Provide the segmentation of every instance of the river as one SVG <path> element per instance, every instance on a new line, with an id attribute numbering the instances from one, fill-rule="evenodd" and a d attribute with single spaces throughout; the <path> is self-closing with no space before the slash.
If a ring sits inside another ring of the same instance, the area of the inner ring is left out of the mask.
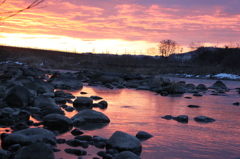
<path id="1" fill-rule="evenodd" d="M 85 85 L 82 90 L 74 91 L 69 91 L 76 96 L 84 96 L 89 97 L 93 95 L 99 96 L 108 102 L 108 109 L 102 110 L 94 107 L 94 110 L 101 111 L 110 118 L 111 122 L 106 126 L 100 129 L 90 130 L 82 130 L 85 135 L 95 135 L 108 138 L 116 131 L 122 131 L 135 136 L 138 131 L 145 131 L 155 136 L 142 142 L 143 149 L 140 158 L 143 159 L 201 159 L 205 158 L 210 159 L 233 159 L 240 158 L 240 107 L 231 104 L 235 102 L 240 102 L 240 96 L 235 88 L 240 87 L 240 81 L 227 81 L 223 81 L 231 91 L 218 95 L 212 95 L 212 89 L 202 93 L 203 97 L 197 97 L 190 93 L 186 93 L 181 96 L 161 96 L 153 92 L 141 90 L 127 89 L 109 89 L 102 87 L 92 87 Z M 57 147 L 63 151 L 55 153 L 57 159 L 74 159 L 78 157 L 64 152 L 64 148 L 72 148 L 66 144 L 62 144 Z M 187 83 L 211 85 L 217 80 L 197 79 L 186 79 L 172 78 L 171 80 L 178 81 L 183 80 Z M 160 118 L 166 115 L 170 115 L 174 116 L 183 115 L 188 115 L 190 121 L 186 124 L 180 123 L 174 120 L 167 120 Z M 81 158 L 86 159 L 91 159 L 94 157 L 100 157 L 95 153 L 105 150 L 89 146 L 86 150 L 88 155 Z M 207 123 L 198 123 L 192 119 L 197 116 L 207 116 L 215 119 L 215 122 Z M 56 138 L 74 139 L 71 133 L 66 133 Z M 192 108 L 186 107 L 191 104 L 198 105 L 201 108 Z M 73 117 L 77 112 L 66 113 L 68 117 Z M 80 94 L 80 92 L 88 92 L 84 95 Z M 183 97 L 192 97 L 190 99 Z"/>

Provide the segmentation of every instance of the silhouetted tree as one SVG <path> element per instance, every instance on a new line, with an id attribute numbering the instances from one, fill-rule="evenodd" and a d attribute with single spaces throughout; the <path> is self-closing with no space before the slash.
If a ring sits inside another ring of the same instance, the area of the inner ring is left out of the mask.
<path id="1" fill-rule="evenodd" d="M 26 10 L 31 9 L 37 6 L 45 0 L 36 0 L 34 1 L 30 4 L 30 5 L 25 8 L 19 10 L 11 11 L 4 12 L 0 12 L 0 15 L 4 15 L 5 16 L 0 16 L 0 21 L 3 20 L 4 20 L 8 18 L 12 17 Z M 1 6 L 5 3 L 6 3 L 7 0 L 2 0 L 4 1 L 0 2 L 0 6 Z"/>
<path id="2" fill-rule="evenodd" d="M 169 39 L 164 40 L 160 41 L 158 46 L 160 55 L 166 57 L 167 57 L 172 54 L 178 49 L 179 49 L 179 46 L 177 42 Z"/>

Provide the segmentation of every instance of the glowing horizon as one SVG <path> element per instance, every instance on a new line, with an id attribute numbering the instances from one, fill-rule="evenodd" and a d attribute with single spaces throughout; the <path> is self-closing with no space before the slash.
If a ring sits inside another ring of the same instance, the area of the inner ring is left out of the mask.
<path id="1" fill-rule="evenodd" d="M 122 54 L 126 53 L 135 54 L 158 54 L 157 49 L 158 42 L 164 39 L 170 39 L 176 41 L 184 48 L 183 52 L 189 51 L 188 45 L 192 42 L 199 42 L 205 46 L 216 46 L 221 47 L 225 45 L 235 45 L 240 43 L 240 12 L 237 6 L 240 1 L 231 0 L 226 3 L 222 0 L 214 0 L 210 2 L 204 2 L 186 0 L 182 2 L 175 0 L 168 2 L 163 0 L 148 2 L 141 0 L 137 1 L 125 0 L 120 2 L 101 0 L 78 1 L 70 0 L 45 0 L 45 2 L 38 7 L 21 13 L 11 18 L 1 21 L 1 26 L 0 43 L 4 45 L 49 49 L 76 52 L 88 52 L 105 53 Z M 0 7 L 2 12 L 20 9 L 26 7 L 33 0 L 7 0 L 5 4 Z"/>

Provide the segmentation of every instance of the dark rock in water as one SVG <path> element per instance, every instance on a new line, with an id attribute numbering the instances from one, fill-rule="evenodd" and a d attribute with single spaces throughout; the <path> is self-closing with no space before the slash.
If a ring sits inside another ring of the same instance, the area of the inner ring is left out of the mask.
<path id="1" fill-rule="evenodd" d="M 69 139 L 71 140 L 68 140 L 67 139 L 66 144 L 70 146 L 75 147 L 81 146 L 87 148 L 88 147 L 88 143 L 86 141 L 82 141 L 77 139 Z"/>
<path id="2" fill-rule="evenodd" d="M 176 83 L 163 87 L 163 91 L 169 92 L 167 93 L 169 94 L 182 94 L 186 92 L 186 90 L 185 85 L 179 83 Z"/>
<path id="3" fill-rule="evenodd" d="M 66 104 L 67 100 L 66 98 L 62 97 L 54 97 L 56 98 L 52 98 L 55 100 L 56 104 Z"/>
<path id="4" fill-rule="evenodd" d="M 203 123 L 213 122 L 216 120 L 214 119 L 209 117 L 203 116 L 197 116 L 199 117 L 195 117 L 194 120 L 197 122 L 205 122 Z"/>
<path id="5" fill-rule="evenodd" d="M 97 142 L 95 145 L 95 147 L 102 149 L 106 147 L 106 143 L 104 142 Z"/>
<path id="6" fill-rule="evenodd" d="M 196 89 L 196 86 L 193 84 L 186 84 L 185 86 L 188 92 L 191 92 Z"/>
<path id="7" fill-rule="evenodd" d="M 107 154 L 106 151 L 100 151 L 96 153 L 98 154 L 97 155 L 101 157 L 103 157 Z"/>
<path id="8" fill-rule="evenodd" d="M 90 98 L 92 98 L 94 100 L 99 100 L 104 98 L 97 96 L 90 96 Z"/>
<path id="9" fill-rule="evenodd" d="M 55 135 L 50 131 L 45 129 L 37 128 L 29 128 L 31 129 L 26 129 L 14 132 L 13 133 L 9 135 L 4 138 L 3 139 L 1 145 L 2 143 L 2 148 L 6 150 L 7 149 L 12 145 L 16 144 L 20 144 L 22 146 L 26 146 L 32 143 L 39 141 L 43 141 L 52 145 L 55 145 L 56 143 Z"/>
<path id="10" fill-rule="evenodd" d="M 186 115 L 180 115 L 176 117 L 173 117 L 173 119 L 179 122 L 184 123 L 188 123 L 188 116 Z"/>
<path id="11" fill-rule="evenodd" d="M 140 155 L 142 150 L 142 146 L 140 141 L 134 136 L 131 135 L 124 132 L 118 131 L 116 131 L 109 139 L 107 142 L 106 147 L 106 149 L 116 149 L 121 152 L 122 151 L 130 151 L 138 155 Z"/>
<path id="12" fill-rule="evenodd" d="M 11 155 L 11 152 L 9 151 L 4 150 L 0 150 L 0 158 L 3 159 L 9 159 Z"/>
<path id="13" fill-rule="evenodd" d="M 113 158 L 114 159 L 140 159 L 138 156 L 130 151 L 124 151 L 120 153 Z"/>
<path id="14" fill-rule="evenodd" d="M 172 118 L 174 117 L 170 115 L 166 115 L 166 116 L 160 118 L 162 118 L 168 120 L 174 119 Z"/>
<path id="15" fill-rule="evenodd" d="M 84 156 L 88 153 L 84 150 L 76 149 L 72 149 L 68 148 L 64 150 L 66 153 L 73 154 L 77 156 Z"/>
<path id="16" fill-rule="evenodd" d="M 183 97 L 187 99 L 192 99 L 192 97 Z"/>
<path id="17" fill-rule="evenodd" d="M 168 92 L 166 91 L 161 91 L 160 95 L 161 93 L 161 96 L 168 96 Z"/>
<path id="18" fill-rule="evenodd" d="M 203 95 L 199 93 L 194 93 L 193 96 L 200 97 Z"/>
<path id="19" fill-rule="evenodd" d="M 73 126 L 78 127 L 84 125 L 86 125 L 86 121 L 81 117 L 79 117 L 71 120 L 73 120 Z"/>
<path id="20" fill-rule="evenodd" d="M 58 139 L 56 140 L 58 144 L 62 144 L 66 143 L 66 139 Z"/>
<path id="21" fill-rule="evenodd" d="M 83 107 L 83 106 L 87 107 L 91 107 L 91 106 L 93 103 L 93 99 L 92 99 L 88 97 L 76 97 L 78 98 L 74 100 L 73 105 L 75 107 Z"/>
<path id="22" fill-rule="evenodd" d="M 105 142 L 106 143 L 108 139 L 103 137 L 95 136 L 93 137 L 92 137 L 91 141 L 95 142 L 96 143 L 101 142 Z"/>
<path id="23" fill-rule="evenodd" d="M 81 111 L 77 114 L 75 115 L 70 119 L 74 120 L 80 117 L 81 118 L 82 118 L 88 123 L 109 123 L 110 121 L 110 119 L 104 114 L 100 112 L 94 110 L 88 109 L 86 109 Z"/>
<path id="24" fill-rule="evenodd" d="M 87 92 L 80 92 L 80 94 L 87 94 Z"/>
<path id="25" fill-rule="evenodd" d="M 240 103 L 239 102 L 235 102 L 235 103 L 232 104 L 238 106 L 240 105 Z"/>
<path id="26" fill-rule="evenodd" d="M 193 108 L 199 108 L 201 106 L 195 105 L 188 105 L 188 107 Z"/>
<path id="27" fill-rule="evenodd" d="M 50 114 L 46 116 L 43 119 L 44 128 L 48 129 L 49 130 L 54 131 L 56 130 L 60 132 L 60 133 L 62 132 L 66 132 L 72 129 L 73 125 L 73 121 L 69 118 L 63 115 L 59 114 Z"/>
<path id="28" fill-rule="evenodd" d="M 104 109 L 105 109 L 109 106 L 108 105 L 107 101 L 103 100 L 98 103 L 99 104 L 99 108 Z"/>
<path id="29" fill-rule="evenodd" d="M 83 134 L 83 132 L 77 129 L 75 129 L 71 131 L 71 134 L 75 136 L 77 136 Z"/>
<path id="30" fill-rule="evenodd" d="M 20 148 L 17 152 L 14 158 L 15 159 L 55 159 L 53 150 L 49 146 L 42 142 L 36 142 L 27 146 Z"/>
<path id="31" fill-rule="evenodd" d="M 70 106 L 69 106 L 64 109 L 68 112 L 71 112 L 75 110 L 76 109 Z"/>
<path id="32" fill-rule="evenodd" d="M 109 149 L 105 152 L 114 156 L 118 154 L 119 153 L 118 150 L 114 149 Z"/>
<path id="33" fill-rule="evenodd" d="M 200 84 L 198 85 L 197 85 L 196 89 L 200 91 L 206 91 L 208 89 L 204 84 Z"/>
<path id="34" fill-rule="evenodd" d="M 152 135 L 144 131 L 139 131 L 136 135 L 137 138 L 141 140 L 146 140 L 154 136 L 152 136 Z"/>
<path id="35" fill-rule="evenodd" d="M 91 141 L 92 140 L 92 136 L 88 135 L 83 135 L 79 136 L 76 136 L 74 139 L 86 141 Z"/>
<path id="36" fill-rule="evenodd" d="M 221 89 L 227 91 L 229 91 L 229 87 L 228 89 L 227 86 L 221 81 L 216 81 L 213 85 L 208 88 L 211 89 L 217 89 L 215 90 Z"/>
<path id="37" fill-rule="evenodd" d="M 29 106 L 31 97 L 31 94 L 26 88 L 22 86 L 17 85 L 12 87 L 7 91 L 7 92 L 4 98 L 3 99 L 4 102 L 8 104 L 8 106 L 15 107 L 25 107 Z"/>

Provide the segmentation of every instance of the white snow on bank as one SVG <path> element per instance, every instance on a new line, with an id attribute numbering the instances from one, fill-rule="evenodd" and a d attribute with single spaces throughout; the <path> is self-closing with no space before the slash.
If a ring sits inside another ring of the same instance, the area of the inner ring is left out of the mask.
<path id="1" fill-rule="evenodd" d="M 213 75 L 213 77 L 219 78 L 223 79 L 221 78 L 230 79 L 240 79 L 240 76 L 238 75 L 231 74 L 223 73 L 219 73 L 221 74 Z"/>

